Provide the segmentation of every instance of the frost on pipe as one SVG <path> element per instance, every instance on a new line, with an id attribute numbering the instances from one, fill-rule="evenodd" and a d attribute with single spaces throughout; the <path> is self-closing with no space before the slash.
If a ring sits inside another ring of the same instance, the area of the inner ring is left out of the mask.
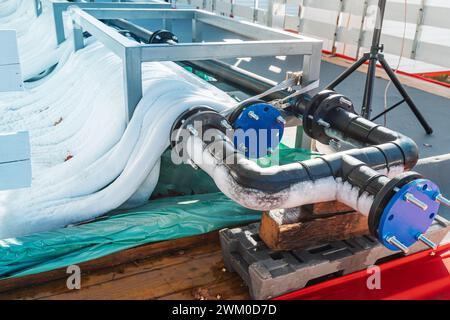
<path id="1" fill-rule="evenodd" d="M 0 97 L 0 132 L 11 131 L 22 129 L 30 131 L 33 172 L 32 188 L 0 193 L 0 238 L 13 237 L 48 230 L 91 219 L 120 206 L 129 199 L 133 204 L 149 197 L 157 181 L 160 156 L 169 145 L 170 128 L 178 116 L 186 110 L 197 105 L 207 105 L 220 112 L 235 102 L 229 96 L 172 63 L 143 63 L 143 81 L 144 95 L 127 128 L 123 96 L 122 67 L 120 59 L 96 42 L 72 55 L 60 70 L 42 85 L 20 94 L 5 94 Z"/>
<path id="2" fill-rule="evenodd" d="M 221 191 L 235 201 L 250 209 L 259 210 L 285 209 L 310 204 L 338 200 L 366 215 L 372 210 L 374 200 L 391 179 L 385 175 L 394 177 L 403 171 L 411 169 L 416 164 L 418 157 L 418 146 L 409 138 L 392 130 L 377 125 L 341 108 L 339 104 L 327 104 L 326 120 L 342 133 L 360 143 L 364 147 L 327 155 L 301 162 L 267 168 L 263 168 L 246 158 L 244 154 L 235 148 L 222 124 L 226 120 L 213 111 L 205 110 L 199 107 L 180 116 L 173 128 L 176 139 L 175 150 L 187 152 L 188 158 L 211 176 Z M 310 102 L 308 109 L 324 94 L 319 92 Z M 331 101 L 341 101 L 339 94 L 330 95 Z M 199 127 L 195 132 L 187 129 L 196 123 Z M 206 133 L 201 137 L 196 133 L 201 131 Z M 329 138 L 318 135 L 323 141 Z M 189 136 L 182 135 L 186 130 Z M 187 146 L 182 142 L 188 140 Z M 323 110 L 317 109 L 316 113 Z M 333 116 L 328 115 L 332 112 Z"/>
<path id="3" fill-rule="evenodd" d="M 373 201 L 373 196 L 366 193 L 359 195 L 359 190 L 348 183 L 339 178 L 329 177 L 313 181 L 306 181 L 294 183 L 279 191 L 275 192 L 269 192 L 243 186 L 236 181 L 228 167 L 216 158 L 206 149 L 202 140 L 198 137 L 190 137 L 186 149 L 191 159 L 200 167 L 212 177 L 220 190 L 233 200 L 250 209 L 257 210 L 267 210 L 285 208 L 291 208 L 313 203 L 332 201 L 337 200 L 352 207 L 362 213 L 368 215 L 371 206 Z M 254 170 L 260 172 L 262 176 L 274 176 L 273 172 L 274 168 L 256 168 L 257 164 L 250 161 L 242 157 L 236 165 L 244 165 L 251 170 L 254 166 Z M 282 166 L 285 168 L 294 167 L 296 164 Z M 397 173 L 398 171 L 392 169 L 392 173 Z"/>
<path id="4" fill-rule="evenodd" d="M 21 1 L 15 0 L 1 0 L 0 3 L 0 22 L 6 18 L 6 19 L 15 12 L 17 11 L 18 7 L 18 6 Z"/>
<path id="5" fill-rule="evenodd" d="M 332 135 L 356 142 L 359 147 L 295 163 L 267 168 L 262 168 L 245 157 L 243 150 L 236 149 L 225 122 L 228 120 L 213 110 L 209 110 L 199 106 L 182 114 L 173 127 L 175 140 L 174 149 L 177 154 L 187 154 L 187 160 L 200 167 L 212 177 L 221 191 L 236 202 L 250 209 L 259 210 L 288 209 L 304 205 L 337 200 L 368 216 L 369 231 L 386 247 L 393 251 L 400 250 L 408 254 L 409 247 L 418 241 L 422 241 L 430 247 L 435 249 L 436 245 L 424 235 L 432 224 L 441 203 L 445 204 L 448 200 L 441 194 L 437 185 L 415 172 L 398 173 L 414 168 L 419 156 L 417 144 L 405 135 L 374 123 L 354 113 L 353 105 L 347 99 L 333 91 L 326 90 L 318 93 L 305 104 L 300 100 L 294 102 L 294 111 L 303 117 L 304 130 L 310 137 L 329 144 Z M 329 124 L 324 127 L 320 122 Z M 324 129 L 333 129 L 332 133 Z M 249 133 L 250 146 L 252 141 Z"/>
<path id="6" fill-rule="evenodd" d="M 3 1 L 0 1 L 0 27 L 5 30 L 5 26 L 8 27 L 12 26 L 17 29 L 19 34 L 26 32 L 27 23 L 36 18 L 34 3 L 34 0 L 7 0 Z"/>
<path id="7" fill-rule="evenodd" d="M 51 3 L 47 1 L 42 1 L 42 14 L 37 18 L 33 0 L 17 0 L 15 1 L 6 1 L 3 5 L 0 1 L 0 29 L 9 29 L 16 30 L 17 34 L 20 60 L 22 68 L 23 80 L 30 80 L 58 63 L 62 57 L 72 50 L 71 32 L 70 19 L 66 19 L 66 32 L 69 40 L 57 46 Z"/>

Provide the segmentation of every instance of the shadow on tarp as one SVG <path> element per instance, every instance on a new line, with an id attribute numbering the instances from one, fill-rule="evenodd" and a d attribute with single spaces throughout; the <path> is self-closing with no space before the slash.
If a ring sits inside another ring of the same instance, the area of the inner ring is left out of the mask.
<path id="1" fill-rule="evenodd" d="M 159 183 L 153 194 L 156 199 L 143 206 L 129 210 L 121 210 L 110 213 L 90 222 L 53 231 L 34 234 L 17 238 L 0 240 L 0 278 L 17 277 L 48 271 L 99 258 L 119 251 L 154 242 L 202 234 L 223 228 L 260 220 L 260 212 L 249 210 L 237 204 L 218 191 L 212 179 L 200 170 L 195 170 L 187 165 L 176 166 L 170 160 L 170 152 L 163 154 Z M 281 145 L 279 156 L 280 164 L 309 159 L 314 155 L 304 150 L 289 149 Z"/>

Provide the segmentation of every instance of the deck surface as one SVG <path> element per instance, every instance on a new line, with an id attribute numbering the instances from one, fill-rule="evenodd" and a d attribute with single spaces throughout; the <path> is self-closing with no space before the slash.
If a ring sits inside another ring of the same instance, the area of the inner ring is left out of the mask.
<path id="1" fill-rule="evenodd" d="M 394 110 L 388 113 L 387 120 L 387 127 L 405 134 L 415 140 L 419 147 L 421 158 L 425 158 L 450 153 L 450 129 L 449 125 L 450 113 L 450 89 L 443 86 L 436 85 L 432 85 L 424 81 L 405 76 L 401 76 L 401 80 L 411 97 L 434 131 L 433 135 L 427 135 L 407 105 L 403 104 Z M 366 76 L 364 72 L 368 67 L 364 66 L 359 70 L 363 72 L 356 72 L 337 88 L 339 92 L 346 95 L 351 98 L 356 108 L 358 112 L 362 104 L 363 93 Z M 322 87 L 329 83 L 350 65 L 353 62 L 337 58 L 327 59 L 322 63 L 321 76 L 321 83 Z M 375 83 L 373 102 L 373 111 L 372 115 L 376 115 L 384 110 L 384 94 L 388 81 L 384 79 L 386 74 L 382 71 L 378 69 L 378 76 Z M 388 107 L 401 100 L 400 96 L 392 84 L 388 91 Z M 383 125 L 383 117 L 375 121 Z"/>
<path id="2" fill-rule="evenodd" d="M 68 290 L 66 284 L 67 275 L 65 268 L 31 276 L 0 281 L 0 299 L 249 299 L 247 288 L 236 274 L 224 270 L 217 232 L 206 235 L 156 243 L 121 252 L 88 262 L 80 264 L 82 275 L 81 290 Z M 450 131 L 449 127 L 450 111 L 450 89 L 424 83 L 418 80 L 402 77 L 402 81 L 407 84 L 407 88 L 419 108 L 435 130 L 432 136 L 426 135 L 406 105 L 399 107 L 388 115 L 388 126 L 410 136 L 418 143 L 422 158 L 450 153 Z M 357 72 L 339 87 L 339 91 L 351 97 L 356 106 L 360 105 L 365 78 L 364 73 Z M 321 83 L 323 87 L 346 68 L 351 62 L 336 58 L 325 58 L 322 67 Z M 384 75 L 381 71 L 376 81 L 374 97 L 374 114 L 382 111 L 384 103 L 384 91 L 387 81 L 383 79 Z M 391 86 L 389 93 L 389 103 L 397 102 L 398 96 Z"/>
<path id="3" fill-rule="evenodd" d="M 117 253 L 112 255 L 79 265 L 82 273 L 80 290 L 69 290 L 66 285 L 67 277 L 66 270 L 58 270 L 16 280 L 6 280 L 0 281 L 0 292 L 0 299 L 93 299 L 97 300 L 110 299 L 181 299 L 185 300 L 194 299 L 202 300 L 233 299 L 249 299 L 248 290 L 237 274 L 227 271 L 224 267 L 217 232 L 206 235 L 191 237 L 184 241 L 176 240 L 160 242 Z"/>

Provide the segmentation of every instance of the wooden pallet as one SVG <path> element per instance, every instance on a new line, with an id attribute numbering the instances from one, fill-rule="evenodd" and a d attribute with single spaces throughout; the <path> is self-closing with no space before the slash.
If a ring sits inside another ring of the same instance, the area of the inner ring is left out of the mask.
<path id="1" fill-rule="evenodd" d="M 368 267 L 398 258 L 403 257 L 403 253 L 390 251 L 382 245 L 373 237 L 366 235 L 349 239 L 327 243 L 305 249 L 286 251 L 274 251 L 267 247 L 258 235 L 259 225 L 255 223 L 244 227 L 221 230 L 220 237 L 225 264 L 229 270 L 233 270 L 240 275 L 248 286 L 252 298 L 257 300 L 273 298 L 315 284 L 364 269 Z M 450 231 L 450 223 L 444 218 L 438 216 L 426 234 L 427 238 L 440 245 Z M 410 254 L 429 249 L 423 243 L 419 242 L 410 247 Z"/>

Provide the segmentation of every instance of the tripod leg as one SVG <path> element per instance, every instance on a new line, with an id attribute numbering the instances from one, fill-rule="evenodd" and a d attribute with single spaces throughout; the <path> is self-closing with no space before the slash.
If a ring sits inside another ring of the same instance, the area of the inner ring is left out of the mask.
<path id="1" fill-rule="evenodd" d="M 329 90 L 334 90 L 334 88 L 344 81 L 344 80 L 354 72 L 369 59 L 369 55 L 365 54 L 362 57 L 349 68 L 346 70 L 340 75 L 331 83 L 325 88 Z"/>
<path id="2" fill-rule="evenodd" d="M 376 72 L 376 67 L 377 61 L 376 56 L 372 56 L 370 59 L 367 75 L 364 93 L 363 102 L 361 113 L 361 116 L 367 119 L 371 118 L 370 117 L 373 97 L 373 92 L 375 80 Z"/>
<path id="3" fill-rule="evenodd" d="M 390 67 L 386 60 L 385 60 L 383 55 L 378 55 L 378 59 L 394 85 L 399 92 L 405 100 L 411 110 L 414 114 L 425 130 L 427 134 L 433 134 L 433 129 L 429 125 L 426 120 L 420 112 L 409 95 L 406 91 L 394 72 Z"/>

